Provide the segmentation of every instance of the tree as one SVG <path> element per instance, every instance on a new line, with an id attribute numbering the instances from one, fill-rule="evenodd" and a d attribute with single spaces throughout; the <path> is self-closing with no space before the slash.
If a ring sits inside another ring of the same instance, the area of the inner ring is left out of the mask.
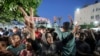
<path id="1" fill-rule="evenodd" d="M 30 7 L 32 7 L 33 10 L 34 8 L 34 12 L 32 12 L 36 15 L 34 16 L 38 16 L 36 12 L 37 12 L 37 9 L 41 2 L 41 0 L 0 0 L 0 19 L 3 19 L 1 20 L 0 21 L 2 21 L 9 22 L 14 19 L 17 19 L 18 21 L 22 21 L 22 15 L 18 9 L 19 6 L 23 7 L 26 12 L 28 13 L 30 12 L 28 12 Z"/>
<path id="2" fill-rule="evenodd" d="M 82 29 L 92 28 L 96 26 L 93 25 L 93 23 L 88 24 L 84 23 L 83 25 L 80 25 Z"/>

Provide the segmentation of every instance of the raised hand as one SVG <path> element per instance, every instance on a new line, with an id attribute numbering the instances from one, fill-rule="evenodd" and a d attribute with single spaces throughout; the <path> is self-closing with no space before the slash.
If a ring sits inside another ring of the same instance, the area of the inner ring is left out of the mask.
<path id="1" fill-rule="evenodd" d="M 33 11 L 31 7 L 30 10 L 30 16 L 28 16 L 28 15 L 22 7 L 19 7 L 19 8 L 22 13 L 24 17 L 25 24 L 29 27 L 33 27 L 31 26 L 34 25 L 34 21 L 32 20 L 33 18 Z"/>
<path id="2" fill-rule="evenodd" d="M 70 21 L 70 26 L 74 25 L 73 24 L 72 16 L 69 15 L 68 17 Z"/>
<path id="3" fill-rule="evenodd" d="M 72 31 L 73 34 L 75 34 L 79 28 L 81 26 L 75 25 Z"/>
<path id="4" fill-rule="evenodd" d="M 55 15 L 54 17 L 54 22 L 58 21 L 57 20 L 57 17 Z"/>
<path id="5" fill-rule="evenodd" d="M 26 26 L 28 29 L 31 35 L 32 39 L 35 39 L 35 33 L 34 24 L 34 20 L 32 20 L 33 18 L 33 14 L 34 10 L 33 12 L 32 8 L 30 8 L 30 15 L 28 15 L 22 7 L 19 7 L 19 9 L 22 13 L 24 17 L 24 19 Z"/>

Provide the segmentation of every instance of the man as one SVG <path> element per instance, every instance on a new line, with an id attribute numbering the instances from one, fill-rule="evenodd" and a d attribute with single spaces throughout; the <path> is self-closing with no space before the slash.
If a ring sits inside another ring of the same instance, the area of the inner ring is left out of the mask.
<path id="1" fill-rule="evenodd" d="M 14 54 L 14 56 L 19 56 L 21 50 L 25 49 L 25 45 L 21 43 L 21 37 L 19 35 L 15 34 L 16 35 L 12 35 L 10 39 L 11 44 L 6 48 L 6 49 Z"/>
<path id="2" fill-rule="evenodd" d="M 68 37 L 68 40 L 63 41 L 62 44 L 64 44 L 60 47 L 62 47 L 61 50 L 62 56 L 75 56 L 75 51 L 76 53 L 75 48 L 75 39 L 72 35 L 70 38 L 68 36 L 72 33 L 75 33 L 76 31 L 76 29 L 75 29 L 71 32 L 69 31 L 70 25 L 70 23 L 68 22 L 64 22 L 63 24 L 63 28 L 62 26 L 63 31 L 60 31 L 60 30 L 56 23 L 56 18 L 54 18 L 54 26 L 55 30 L 57 33 L 60 41 L 61 41 L 67 38 Z"/>
<path id="3" fill-rule="evenodd" d="M 14 56 L 11 52 L 6 50 L 7 44 L 4 38 L 0 38 L 0 56 Z"/>
<path id="4" fill-rule="evenodd" d="M 21 31 L 18 30 L 20 29 L 16 26 L 12 28 L 12 32 L 9 32 L 8 36 L 12 36 L 12 35 L 16 34 L 20 36 L 22 39 L 21 35 Z"/>

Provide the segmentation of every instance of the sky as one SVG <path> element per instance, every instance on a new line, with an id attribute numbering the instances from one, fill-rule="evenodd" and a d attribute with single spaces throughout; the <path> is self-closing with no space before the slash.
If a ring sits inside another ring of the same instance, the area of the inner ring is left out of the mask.
<path id="1" fill-rule="evenodd" d="M 58 17 L 62 17 L 62 22 L 69 21 L 68 16 L 69 15 L 71 15 L 74 20 L 74 13 L 77 8 L 81 8 L 83 6 L 87 4 L 91 4 L 95 3 L 96 0 L 42 0 L 42 1 L 39 7 L 38 8 L 37 12 L 40 17 L 44 17 L 50 19 L 52 22 L 53 20 L 54 15 L 55 16 Z"/>

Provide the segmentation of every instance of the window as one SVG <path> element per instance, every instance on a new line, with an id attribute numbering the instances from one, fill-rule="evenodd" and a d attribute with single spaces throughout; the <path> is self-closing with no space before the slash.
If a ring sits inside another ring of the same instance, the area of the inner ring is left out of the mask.
<path id="1" fill-rule="evenodd" d="M 94 13 L 94 8 L 93 11 Z"/>
<path id="2" fill-rule="evenodd" d="M 93 22 L 90 22 L 90 24 L 93 24 Z"/>
<path id="3" fill-rule="evenodd" d="M 98 11 L 98 8 L 96 8 L 96 11 Z"/>
<path id="4" fill-rule="evenodd" d="M 99 20 L 100 18 L 100 16 L 98 15 L 95 16 L 96 20 Z"/>
<path id="5" fill-rule="evenodd" d="M 94 16 L 91 16 L 91 19 L 94 19 Z"/>
<path id="6" fill-rule="evenodd" d="M 96 8 L 96 11 L 100 11 L 100 8 Z"/>

